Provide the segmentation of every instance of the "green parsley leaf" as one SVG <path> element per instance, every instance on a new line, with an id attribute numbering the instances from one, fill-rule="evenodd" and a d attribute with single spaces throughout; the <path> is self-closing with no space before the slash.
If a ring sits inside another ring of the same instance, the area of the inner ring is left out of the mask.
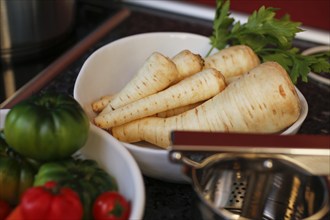
<path id="1" fill-rule="evenodd" d="M 207 55 L 208 56 L 213 49 L 216 48 L 224 48 L 227 44 L 228 38 L 228 34 L 230 30 L 230 27 L 234 21 L 234 19 L 229 17 L 229 11 L 230 3 L 231 2 L 227 1 L 224 3 L 220 0 L 218 0 L 216 5 L 216 9 L 214 21 L 213 26 L 213 33 L 211 37 L 210 38 L 212 47 Z"/>
<path id="2" fill-rule="evenodd" d="M 308 57 L 309 63 L 311 67 L 311 68 L 314 72 L 319 73 L 323 72 L 328 73 L 330 72 L 330 67 L 329 63 L 330 51 L 326 52 L 328 53 L 325 53 L 317 55 L 309 55 Z"/>
<path id="3" fill-rule="evenodd" d="M 304 56 L 300 54 L 297 48 L 292 47 L 292 43 L 297 33 L 303 31 L 299 27 L 302 23 L 290 21 L 290 15 L 286 15 L 279 19 L 275 17 L 277 9 L 270 7 L 267 8 L 263 6 L 258 10 L 253 12 L 248 18 L 248 22 L 241 24 L 230 17 L 229 9 L 230 5 L 230 0 L 217 0 L 217 5 L 213 28 L 213 34 L 210 38 L 212 47 L 208 54 L 208 56 L 215 47 L 220 50 L 229 45 L 236 45 L 243 44 L 251 47 L 263 62 L 268 61 L 273 61 L 277 62 L 284 67 L 289 74 L 293 83 L 297 82 L 300 77 L 304 83 L 308 81 L 307 74 L 312 71 L 317 73 L 324 72 L 330 72 L 329 53 L 321 55 L 314 55 Z"/>

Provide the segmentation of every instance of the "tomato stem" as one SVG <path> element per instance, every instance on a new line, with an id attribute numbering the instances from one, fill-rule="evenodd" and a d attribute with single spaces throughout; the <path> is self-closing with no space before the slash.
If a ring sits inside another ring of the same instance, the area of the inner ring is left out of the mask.
<path id="1" fill-rule="evenodd" d="M 45 183 L 44 188 L 48 191 L 55 195 L 60 193 L 61 186 L 59 185 L 61 184 L 59 184 L 54 181 L 47 181 L 49 182 Z"/>
<path id="2" fill-rule="evenodd" d="M 108 213 L 110 216 L 113 215 L 117 217 L 120 217 L 122 215 L 123 211 L 124 211 L 122 206 L 119 200 L 117 199 L 116 198 L 114 209 L 108 212 Z"/>

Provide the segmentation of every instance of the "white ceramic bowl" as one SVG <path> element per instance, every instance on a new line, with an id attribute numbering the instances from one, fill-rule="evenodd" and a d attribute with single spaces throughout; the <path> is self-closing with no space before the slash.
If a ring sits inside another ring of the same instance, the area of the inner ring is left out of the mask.
<path id="1" fill-rule="evenodd" d="M 205 56 L 210 48 L 209 38 L 199 35 L 187 33 L 169 32 L 158 32 L 156 33 L 148 33 L 135 35 L 120 39 L 104 46 L 93 53 L 85 62 L 77 78 L 74 88 L 74 97 L 83 107 L 91 119 L 96 115 L 91 108 L 91 103 L 104 95 L 116 93 L 130 80 L 146 59 L 153 52 L 157 51 L 169 57 L 173 56 L 185 48 L 195 53 Z M 145 143 L 141 143 L 142 147 L 132 144 L 122 143 L 132 154 L 144 174 L 151 177 L 167 181 L 176 182 L 184 182 L 188 179 L 181 173 L 181 166 L 170 162 L 168 158 L 168 151 L 151 147 L 145 146 Z M 282 133 L 286 134 L 292 134 L 297 132 L 306 117 L 308 109 L 307 103 L 302 94 L 298 91 L 299 97 L 302 103 L 302 111 L 299 120 Z"/>
<path id="2" fill-rule="evenodd" d="M 141 172 L 136 162 L 129 152 L 114 138 L 109 136 L 107 133 L 93 126 L 91 126 L 88 139 L 86 144 L 80 151 L 83 157 L 96 160 L 103 169 L 116 178 L 119 187 L 119 191 L 131 202 L 132 207 L 130 217 L 130 219 L 142 219 L 143 217 L 145 206 L 145 190 Z M 0 129 L 3 128 L 6 115 L 9 110 L 0 110 Z"/>

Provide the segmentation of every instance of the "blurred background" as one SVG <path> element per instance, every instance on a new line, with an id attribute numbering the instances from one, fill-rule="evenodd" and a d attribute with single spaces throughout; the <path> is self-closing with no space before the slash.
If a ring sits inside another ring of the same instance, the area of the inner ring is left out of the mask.
<path id="1" fill-rule="evenodd" d="M 97 27 L 118 12 L 119 8 L 128 6 L 132 7 L 143 8 L 146 13 L 162 13 L 162 17 L 171 19 L 176 14 L 181 20 L 193 18 L 211 28 L 214 17 L 216 0 L 0 0 L 0 70 L 1 74 L 0 81 L 0 104 L 6 99 L 10 97 L 18 90 L 75 45 L 79 43 L 87 36 L 95 31 Z M 290 14 L 292 20 L 302 22 L 305 31 L 296 35 L 298 39 L 329 45 L 330 41 L 330 0 L 231 0 L 231 7 L 232 15 L 236 20 L 244 23 L 248 15 L 263 5 L 280 9 L 277 13 L 279 18 L 285 14 Z M 150 21 L 145 21 L 145 26 L 151 25 Z"/>
<path id="2" fill-rule="evenodd" d="M 249 14 L 263 5 L 270 7 L 279 8 L 278 16 L 282 16 L 285 14 L 290 14 L 292 20 L 302 22 L 306 26 L 323 29 L 330 31 L 330 0 L 231 0 L 231 8 L 233 11 L 237 11 Z M 211 6 L 215 7 L 216 1 L 214 0 L 181 0 L 184 2 L 194 3 Z"/>

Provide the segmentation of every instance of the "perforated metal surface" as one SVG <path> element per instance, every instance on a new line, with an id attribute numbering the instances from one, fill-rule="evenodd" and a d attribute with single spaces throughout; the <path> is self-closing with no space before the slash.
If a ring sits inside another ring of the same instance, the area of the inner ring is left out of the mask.
<path id="1" fill-rule="evenodd" d="M 218 163 L 213 164 L 197 172 L 202 196 L 212 208 L 218 210 L 224 217 L 218 219 L 237 219 L 241 217 L 248 219 L 258 219 L 265 220 L 286 219 L 290 220 L 303 219 L 310 217 L 314 218 L 314 214 L 323 215 L 326 210 L 329 202 L 326 193 L 326 186 L 321 177 L 305 175 L 297 170 L 288 168 L 284 169 L 279 161 L 273 160 L 272 165 L 270 170 L 264 169 L 262 160 L 257 161 L 240 161 L 231 164 L 235 166 L 239 164 L 239 169 L 231 168 L 230 162 L 226 161 L 225 165 Z"/>

